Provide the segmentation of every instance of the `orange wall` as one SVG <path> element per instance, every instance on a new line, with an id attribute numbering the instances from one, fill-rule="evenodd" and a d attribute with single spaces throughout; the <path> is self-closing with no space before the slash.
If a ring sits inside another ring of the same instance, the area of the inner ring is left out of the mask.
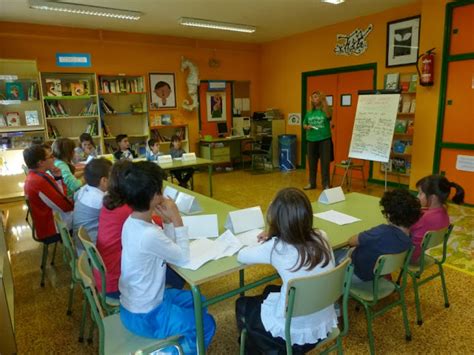
<path id="1" fill-rule="evenodd" d="M 409 184 L 413 188 L 417 178 L 431 173 L 433 160 L 438 103 L 443 36 L 443 26 L 446 0 L 421 0 L 417 3 L 376 14 L 329 26 L 268 43 L 262 44 L 261 65 L 261 108 L 276 107 L 281 109 L 285 117 L 291 112 L 301 112 L 301 73 L 303 72 L 371 63 L 377 63 L 377 88 L 383 88 L 384 75 L 389 72 L 416 72 L 415 65 L 399 67 L 385 68 L 386 44 L 386 30 L 387 22 L 421 14 L 420 52 L 436 46 L 435 79 L 435 86 L 428 88 L 419 87 L 417 93 L 417 106 L 415 120 L 415 131 L 412 164 L 412 176 Z M 373 30 L 368 36 L 368 50 L 360 56 L 338 56 L 333 53 L 337 34 L 348 34 L 356 28 L 366 29 L 369 24 L 373 24 Z M 287 125 L 287 133 L 296 134 L 300 143 L 300 127 Z M 300 159 L 300 148 L 297 157 Z"/>
<path id="2" fill-rule="evenodd" d="M 187 73 L 180 72 L 181 55 L 187 57 L 199 66 L 201 80 L 242 80 L 251 82 L 251 101 L 254 108 L 259 103 L 259 45 L 253 44 L 198 40 L 184 38 L 84 29 L 18 23 L 0 22 L 0 58 L 25 59 L 36 59 L 39 71 L 81 71 L 102 74 L 122 73 L 137 74 L 145 74 L 149 72 L 175 72 L 176 78 L 178 108 L 187 95 L 186 78 Z M 57 52 L 91 53 L 92 68 L 79 69 L 58 68 L 55 64 L 55 56 Z M 190 149 L 193 150 L 198 139 L 198 119 L 197 110 L 191 113 L 179 108 L 177 110 L 163 111 L 152 111 L 151 114 L 171 113 L 176 123 L 189 123 L 190 141 Z M 220 68 L 210 68 L 207 61 L 214 56 L 221 62 Z"/>

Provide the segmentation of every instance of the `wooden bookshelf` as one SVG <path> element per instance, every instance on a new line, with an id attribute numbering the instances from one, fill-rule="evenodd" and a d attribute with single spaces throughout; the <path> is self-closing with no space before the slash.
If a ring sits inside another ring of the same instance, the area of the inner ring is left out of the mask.
<path id="1" fill-rule="evenodd" d="M 186 152 L 190 152 L 189 147 L 189 134 L 188 125 L 178 124 L 180 125 L 156 125 L 150 127 L 151 135 L 152 138 L 157 139 L 160 143 L 160 151 L 165 154 L 169 152 L 170 148 L 170 141 L 172 136 L 176 134 L 180 136 L 182 140 L 182 147 Z"/>

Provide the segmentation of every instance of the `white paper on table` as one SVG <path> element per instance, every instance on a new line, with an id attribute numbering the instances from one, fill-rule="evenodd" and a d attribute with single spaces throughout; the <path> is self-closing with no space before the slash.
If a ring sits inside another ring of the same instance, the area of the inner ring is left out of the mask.
<path id="1" fill-rule="evenodd" d="M 178 190 L 170 186 L 166 186 L 163 192 L 163 196 L 167 197 L 175 201 L 179 192 Z"/>
<path id="2" fill-rule="evenodd" d="M 254 229 L 237 235 L 236 237 L 243 245 L 248 246 L 255 246 L 259 244 L 257 237 L 262 231 L 263 233 L 263 229 Z"/>
<path id="3" fill-rule="evenodd" d="M 227 230 L 213 242 L 217 253 L 214 259 L 217 260 L 224 257 L 231 256 L 237 253 L 240 249 L 245 246 L 235 236 L 230 230 Z"/>
<path id="4" fill-rule="evenodd" d="M 183 163 L 185 161 L 194 161 L 198 158 L 196 158 L 196 154 L 193 152 L 189 153 L 185 153 L 182 155 L 182 159 Z"/>
<path id="5" fill-rule="evenodd" d="M 214 247 L 214 241 L 207 239 L 200 239 L 194 241 L 190 243 L 190 258 L 187 263 L 177 264 L 179 266 L 187 269 L 196 270 L 198 269 L 207 262 L 214 259 L 216 255 L 216 251 Z"/>
<path id="6" fill-rule="evenodd" d="M 210 215 L 188 216 L 183 216 L 182 218 L 184 226 L 188 226 L 188 234 L 190 239 L 213 238 L 219 236 L 218 227 L 218 219 L 217 214 L 212 214 Z"/>
<path id="7" fill-rule="evenodd" d="M 340 225 L 350 224 L 356 222 L 361 220 L 357 218 L 337 211 L 331 210 L 328 211 L 314 214 L 315 217 Z"/>
<path id="8" fill-rule="evenodd" d="M 183 192 L 179 192 L 175 202 L 180 212 L 187 214 L 192 214 L 201 212 L 202 210 L 197 199 L 193 196 L 185 193 Z"/>
<path id="9" fill-rule="evenodd" d="M 261 209 L 258 205 L 257 207 L 253 207 L 234 211 L 231 212 L 230 211 L 225 223 L 225 228 L 229 229 L 235 234 L 240 233 L 259 228 L 263 228 L 265 225 L 263 214 Z"/>
<path id="10" fill-rule="evenodd" d="M 162 164 L 172 164 L 173 160 L 171 155 L 167 154 L 169 155 L 164 155 L 158 156 L 158 160 L 157 161 L 159 165 Z"/>

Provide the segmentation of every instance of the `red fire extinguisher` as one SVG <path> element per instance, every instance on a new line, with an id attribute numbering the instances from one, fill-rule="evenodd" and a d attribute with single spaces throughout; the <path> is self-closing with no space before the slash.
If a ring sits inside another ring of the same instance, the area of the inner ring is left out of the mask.
<path id="1" fill-rule="evenodd" d="M 434 52 L 435 48 L 433 48 L 418 57 L 417 65 L 417 69 L 419 76 L 419 81 L 421 86 L 434 86 L 434 57 L 435 53 Z M 421 72 L 420 69 L 420 61 L 421 63 Z"/>

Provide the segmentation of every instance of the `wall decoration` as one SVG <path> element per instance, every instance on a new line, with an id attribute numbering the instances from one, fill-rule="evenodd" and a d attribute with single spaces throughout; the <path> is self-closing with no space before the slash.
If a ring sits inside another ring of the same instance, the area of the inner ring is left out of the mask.
<path id="1" fill-rule="evenodd" d="M 207 120 L 211 122 L 226 121 L 226 96 L 225 92 L 207 92 L 206 96 L 207 110 Z"/>
<path id="2" fill-rule="evenodd" d="M 364 53 L 368 49 L 367 38 L 368 34 L 372 31 L 374 25 L 369 24 L 367 28 L 364 30 L 357 28 L 349 34 L 338 34 L 336 37 L 336 46 L 334 49 L 335 55 L 354 55 L 358 56 Z"/>
<path id="3" fill-rule="evenodd" d="M 326 99 L 328 106 L 332 107 L 333 105 L 333 96 L 331 95 L 326 95 Z"/>
<path id="4" fill-rule="evenodd" d="M 351 106 L 352 96 L 351 94 L 341 94 L 341 100 L 340 105 L 343 106 Z"/>
<path id="5" fill-rule="evenodd" d="M 420 23 L 420 16 L 416 16 L 414 17 L 398 20 L 387 23 L 387 37 L 386 60 L 386 67 L 398 66 L 415 64 L 417 62 L 419 47 Z"/>
<path id="6" fill-rule="evenodd" d="M 391 89 L 395 90 L 399 88 L 399 73 L 387 73 L 386 75 L 385 73 L 384 84 L 384 89 Z"/>
<path id="7" fill-rule="evenodd" d="M 24 92 L 22 83 L 18 82 L 7 82 L 5 85 L 6 96 L 7 100 L 24 100 Z"/>
<path id="8" fill-rule="evenodd" d="M 289 113 L 288 116 L 288 125 L 301 125 L 301 113 Z"/>
<path id="9" fill-rule="evenodd" d="M 176 108 L 175 73 L 149 73 L 150 93 L 150 97 L 151 109 L 169 109 Z"/>
<path id="10" fill-rule="evenodd" d="M 191 104 L 188 99 L 183 100 L 182 106 L 185 110 L 189 111 L 193 111 L 195 109 L 199 106 L 198 97 L 199 73 L 197 66 L 192 62 L 186 58 L 182 57 L 181 62 L 181 69 L 182 73 L 185 69 L 189 69 L 188 76 L 186 80 L 187 85 L 188 89 L 188 94 L 192 100 Z"/>

